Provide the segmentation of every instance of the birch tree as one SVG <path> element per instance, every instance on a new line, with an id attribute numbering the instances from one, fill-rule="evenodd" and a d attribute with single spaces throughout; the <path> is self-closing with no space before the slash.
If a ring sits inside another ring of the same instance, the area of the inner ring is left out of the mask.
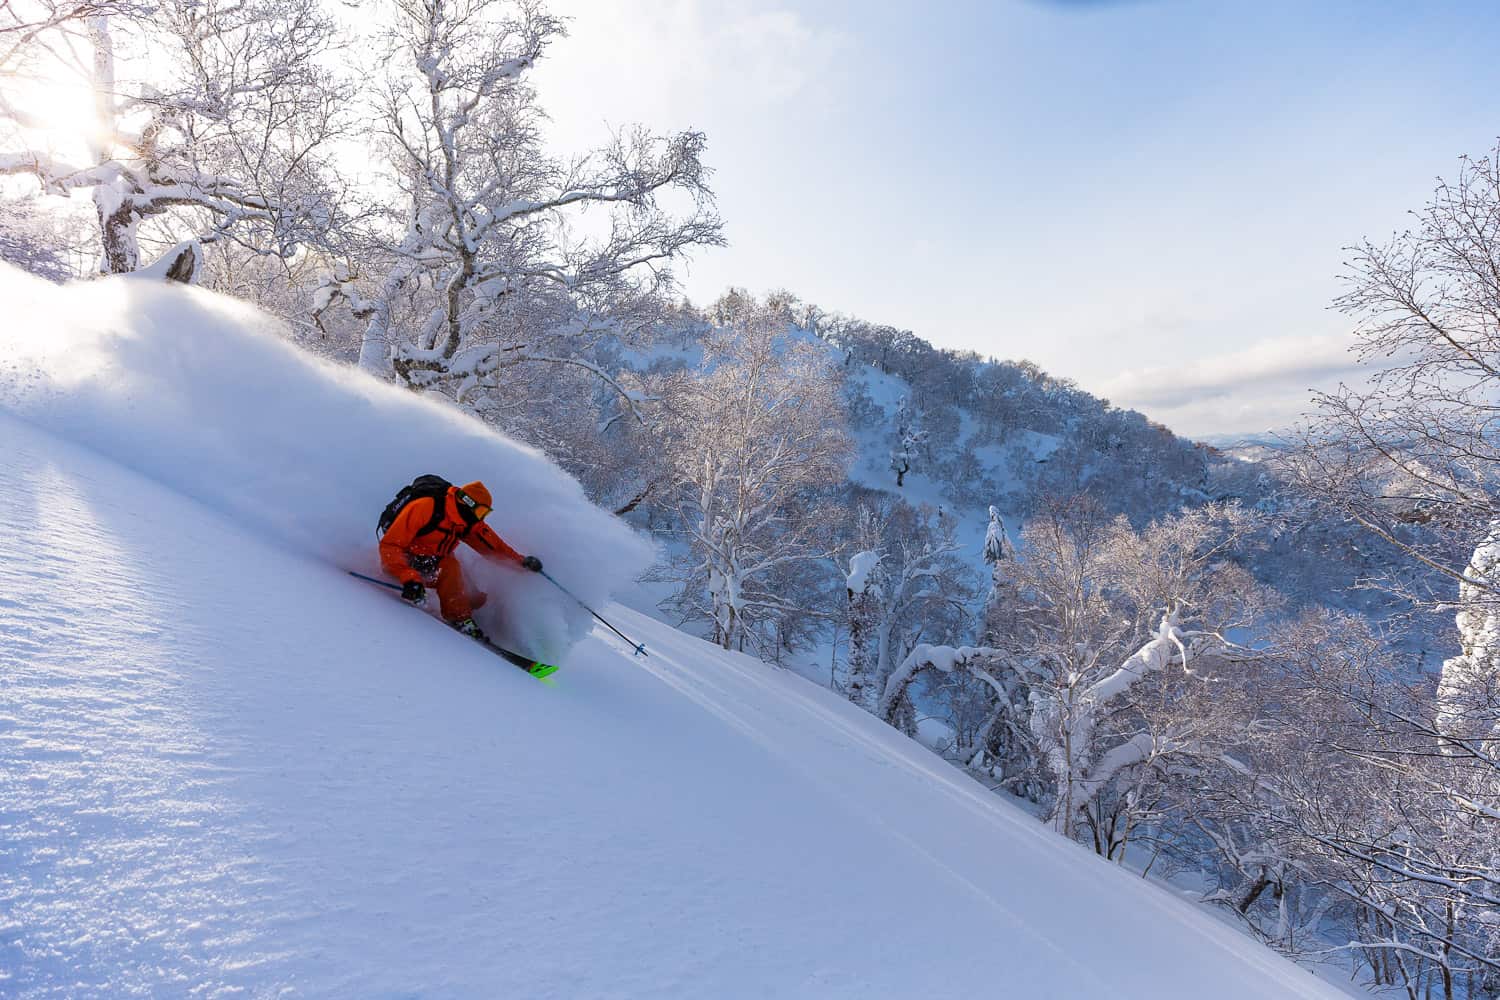
<path id="1" fill-rule="evenodd" d="M 86 155 L 77 161 L 54 151 L 46 112 L 0 96 L 0 117 L 15 128 L 13 143 L 0 154 L 0 173 L 32 176 L 43 194 L 66 197 L 86 191 L 93 199 L 99 231 L 99 272 L 120 274 L 142 266 L 141 227 L 152 223 L 159 243 L 234 241 L 252 252 L 289 258 L 327 233 L 340 213 L 329 178 L 328 149 L 343 127 L 347 93 L 324 67 L 337 42 L 333 25 L 316 0 L 167 0 L 147 7 L 121 4 L 54 5 L 52 14 L 5 38 L 31 66 L 82 77 L 94 94 L 95 121 L 83 139 Z"/>
<path id="2" fill-rule="evenodd" d="M 735 315 L 734 324 L 710 337 L 702 367 L 673 377 L 666 390 L 669 413 L 665 424 L 679 519 L 690 549 L 680 607 L 711 622 L 713 640 L 727 650 L 766 642 L 756 626 L 778 615 L 802 610 L 767 584 L 780 568 L 825 558 L 833 547 L 823 493 L 845 477 L 850 450 L 835 369 L 827 352 L 818 345 L 789 337 L 787 316 L 778 309 L 746 310 Z"/>
<path id="3" fill-rule="evenodd" d="M 1381 677 L 1347 687 L 1328 700 L 1359 720 L 1358 734 L 1333 744 L 1349 774 L 1363 775 L 1371 794 L 1359 800 L 1360 822 L 1331 828 L 1315 809 L 1302 808 L 1287 822 L 1345 867 L 1345 882 L 1377 920 L 1361 944 L 1407 981 L 1403 964 L 1438 968 L 1446 995 L 1452 995 L 1461 960 L 1483 964 L 1492 981 L 1497 909 L 1495 845 L 1500 814 L 1500 668 L 1494 651 L 1500 599 L 1496 549 L 1500 517 L 1500 453 L 1496 431 L 1500 402 L 1500 157 L 1500 146 L 1482 158 L 1462 158 L 1454 180 L 1440 182 L 1409 228 L 1384 241 L 1365 241 L 1352 249 L 1345 275 L 1349 289 L 1335 304 L 1353 318 L 1356 349 L 1372 370 L 1367 383 L 1318 397 L 1319 411 L 1285 469 L 1316 509 L 1344 518 L 1379 540 L 1402 560 L 1403 570 L 1374 581 L 1419 609 L 1455 611 L 1461 647 L 1445 663 L 1435 685 L 1409 664 L 1394 665 Z"/>
<path id="4" fill-rule="evenodd" d="M 8 0 L 0 6 L 0 75 L 14 76 L 35 60 L 39 49 L 44 49 L 54 42 L 55 33 L 75 28 L 93 18 L 113 16 L 138 16 L 149 12 L 150 7 L 145 3 L 134 0 Z"/>
<path id="5" fill-rule="evenodd" d="M 1468 558 L 1500 518 L 1500 318 L 1500 148 L 1485 157 L 1461 159 L 1456 179 L 1439 183 L 1427 205 L 1413 214 L 1413 226 L 1382 242 L 1367 240 L 1351 248 L 1344 277 L 1348 289 L 1334 304 L 1353 319 L 1354 350 L 1371 371 L 1367 383 L 1316 396 L 1318 411 L 1283 470 L 1322 508 L 1358 524 L 1424 572 L 1420 577 L 1384 581 L 1404 597 L 1429 606 L 1452 609 L 1455 590 L 1466 582 L 1471 589 L 1470 603 L 1495 600 L 1495 584 L 1466 574 Z"/>
<path id="6" fill-rule="evenodd" d="M 565 28 L 538 0 L 395 0 L 382 54 L 386 72 L 373 113 L 402 206 L 393 216 L 397 234 L 375 261 L 335 269 L 326 277 L 316 314 L 346 304 L 363 323 L 359 367 L 418 388 L 437 388 L 482 411 L 488 398 L 505 393 L 500 373 L 525 365 L 558 364 L 583 368 L 618 391 L 625 406 L 639 398 L 589 359 L 582 348 L 605 333 L 621 336 L 658 318 L 663 294 L 674 288 L 672 266 L 690 249 L 722 242 L 702 159 L 706 137 L 692 130 L 660 137 L 640 128 L 622 130 L 605 148 L 567 160 L 549 153 L 544 142 L 545 117 L 527 75 Z M 676 214 L 663 198 L 684 206 Z"/>
<path id="7" fill-rule="evenodd" d="M 1029 746 L 1047 772 L 1052 790 L 1051 824 L 1070 838 L 1088 832 L 1098 853 L 1117 857 L 1154 794 L 1158 763 L 1196 740 L 1199 726 L 1191 714 L 1175 711 L 1185 682 L 1233 659 L 1240 652 L 1228 632 L 1251 625 L 1265 611 L 1270 599 L 1228 556 L 1251 530 L 1252 520 L 1235 507 L 1217 505 L 1164 518 L 1138 533 L 1122 518 L 1107 522 L 1086 500 L 1051 505 L 1026 525 L 1019 554 L 1003 572 L 1014 605 L 1005 630 L 987 630 L 991 646 L 915 650 L 887 681 L 885 696 L 888 710 L 916 674 L 927 668 L 969 670 L 992 688 L 1000 709 L 1024 692 Z"/>
<path id="8" fill-rule="evenodd" d="M 1484 994 L 1483 982 L 1500 982 L 1495 946 L 1500 926 L 1500 858 L 1496 855 L 1499 815 L 1478 792 L 1496 787 L 1496 772 L 1482 752 L 1433 752 L 1444 738 L 1430 683 L 1400 684 L 1397 656 L 1362 618 L 1314 610 L 1283 626 L 1253 675 L 1226 675 L 1216 700 L 1231 707 L 1216 741 L 1221 756 L 1199 755 L 1184 812 L 1210 839 L 1238 876 L 1209 898 L 1228 903 L 1285 947 L 1306 916 L 1293 920 L 1286 911 L 1288 900 L 1300 898 L 1306 911 L 1334 913 L 1342 940 L 1332 949 L 1366 963 L 1377 982 L 1403 987 L 1410 996 L 1435 995 L 1451 998 Z M 1269 928 L 1252 910 L 1268 890 L 1277 901 Z"/>
<path id="9" fill-rule="evenodd" d="M 871 699 L 869 688 L 878 674 L 879 643 L 877 638 L 882 601 L 886 587 L 886 572 L 881 565 L 884 559 L 880 526 L 875 514 L 870 508 L 862 506 L 858 512 L 854 540 L 857 551 L 849 558 L 845 581 L 847 602 L 845 624 L 848 637 L 847 669 L 844 690 L 850 701 L 868 709 Z"/>

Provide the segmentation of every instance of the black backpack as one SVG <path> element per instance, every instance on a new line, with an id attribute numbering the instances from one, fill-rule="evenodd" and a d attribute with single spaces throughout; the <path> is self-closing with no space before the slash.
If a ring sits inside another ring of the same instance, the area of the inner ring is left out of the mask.
<path id="1" fill-rule="evenodd" d="M 428 498 L 435 500 L 433 516 L 418 534 L 425 534 L 433 530 L 442 520 L 445 506 L 440 502 L 453 484 L 437 475 L 423 475 L 416 478 L 410 485 L 403 487 L 383 511 L 378 522 L 377 537 L 383 536 L 403 509 L 414 500 Z"/>

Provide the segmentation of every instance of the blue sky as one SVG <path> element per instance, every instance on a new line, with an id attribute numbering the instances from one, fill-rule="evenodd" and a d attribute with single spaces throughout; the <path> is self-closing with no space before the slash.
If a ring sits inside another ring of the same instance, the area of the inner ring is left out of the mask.
<path id="1" fill-rule="evenodd" d="M 1500 136 L 1500 3 L 1281 2 L 1246 4 L 1157 0 L 992 3 L 746 2 L 739 0 L 555 0 L 573 26 L 535 78 L 562 145 L 580 149 L 600 140 L 609 124 L 703 129 L 731 247 L 701 254 L 684 278 L 689 295 L 704 302 L 732 283 L 760 291 L 783 286 L 827 308 L 910 328 L 935 343 L 1003 358 L 1024 358 L 1191 434 L 1252 432 L 1283 425 L 1303 409 L 1307 389 L 1350 377 L 1346 319 L 1330 311 L 1345 244 L 1398 229 L 1462 153 L 1483 154 Z"/>

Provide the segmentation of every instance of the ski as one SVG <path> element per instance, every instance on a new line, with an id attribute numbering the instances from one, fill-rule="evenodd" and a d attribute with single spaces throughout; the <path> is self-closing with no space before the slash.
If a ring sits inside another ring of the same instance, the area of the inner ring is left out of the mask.
<path id="1" fill-rule="evenodd" d="M 475 642 L 536 678 L 544 680 L 556 672 L 559 668 L 500 646 L 486 638 L 480 639 L 469 637 Z M 401 587 L 388 581 L 376 578 L 351 570 L 345 570 L 349 575 L 373 584 L 399 593 Z"/>
<path id="2" fill-rule="evenodd" d="M 543 680 L 559 670 L 557 666 L 535 660 L 499 646 L 486 639 L 475 639 L 474 641 L 500 656 L 516 666 L 524 670 L 532 676 Z"/>

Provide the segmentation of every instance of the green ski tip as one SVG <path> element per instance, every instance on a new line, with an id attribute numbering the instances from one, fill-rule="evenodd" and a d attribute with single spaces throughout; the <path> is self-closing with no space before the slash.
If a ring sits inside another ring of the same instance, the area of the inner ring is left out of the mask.
<path id="1" fill-rule="evenodd" d="M 527 668 L 527 672 L 540 679 L 547 678 L 558 670 L 557 666 L 536 662 Z"/>

